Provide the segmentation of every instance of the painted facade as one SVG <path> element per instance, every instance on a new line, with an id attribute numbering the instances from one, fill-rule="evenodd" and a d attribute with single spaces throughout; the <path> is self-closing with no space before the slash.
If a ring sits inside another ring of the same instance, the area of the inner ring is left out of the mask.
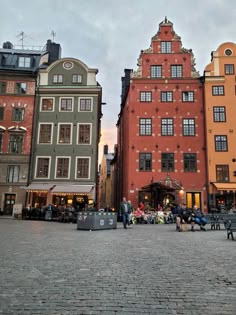
<path id="1" fill-rule="evenodd" d="M 236 149 L 235 145 L 236 141 L 235 115 L 236 93 L 235 85 L 236 53 L 236 44 L 229 42 L 221 44 L 211 55 L 212 56 L 211 63 L 205 67 L 204 76 L 205 112 L 207 148 L 208 185 L 209 189 L 209 207 L 218 210 L 225 209 L 229 210 L 236 201 L 235 195 L 236 187 Z"/>
<path id="2" fill-rule="evenodd" d="M 37 92 L 36 109 L 33 148 L 33 153 L 30 176 L 30 184 L 27 188 L 28 194 L 27 198 L 29 203 L 34 207 L 41 207 L 51 204 L 58 206 L 66 206 L 70 205 L 82 209 L 88 205 L 92 205 L 96 201 L 96 197 L 98 154 L 98 146 L 100 134 L 101 104 L 102 91 L 101 87 L 96 80 L 97 69 L 88 68 L 82 61 L 72 58 L 63 58 L 53 63 L 48 67 L 40 70 L 37 85 Z"/>
<path id="3" fill-rule="evenodd" d="M 35 92 L 37 73 L 37 68 L 46 54 L 47 55 L 46 51 L 41 51 L 18 49 L 14 49 L 10 42 L 6 42 L 0 50 L 0 171 L 0 204 L 3 214 L 11 215 L 13 210 L 14 204 L 24 204 L 26 195 L 25 190 L 20 187 L 27 185 L 30 160 L 32 135 L 32 127 L 35 103 Z"/>
<path id="4" fill-rule="evenodd" d="M 117 124 L 118 133 L 117 138 L 118 145 L 117 160 L 117 183 L 119 192 L 116 202 L 116 208 L 124 195 L 136 208 L 141 200 L 153 207 L 170 203 L 179 203 L 186 201 L 191 208 L 195 203 L 207 211 L 206 177 L 204 123 L 203 92 L 203 85 L 195 66 L 194 56 L 191 49 L 186 49 L 182 46 L 181 39 L 173 30 L 173 24 L 166 18 L 159 26 L 157 34 L 152 38 L 150 48 L 142 50 L 138 59 L 138 71 L 125 70 L 125 75 L 122 79 L 122 99 L 121 108 Z"/>

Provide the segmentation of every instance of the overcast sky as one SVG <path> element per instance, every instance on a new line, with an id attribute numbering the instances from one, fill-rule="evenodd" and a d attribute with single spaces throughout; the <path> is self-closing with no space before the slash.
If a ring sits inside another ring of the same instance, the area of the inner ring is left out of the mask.
<path id="1" fill-rule="evenodd" d="M 103 106 L 102 135 L 101 143 L 109 145 L 109 152 L 113 152 L 113 148 L 116 141 L 116 124 L 120 107 L 121 81 L 125 68 L 136 69 L 137 60 L 141 50 L 149 48 L 152 36 L 158 31 L 159 23 L 164 20 L 165 16 L 174 24 L 174 30 L 182 39 L 182 43 L 185 48 L 192 49 L 196 59 L 196 68 L 202 74 L 205 66 L 210 62 L 211 51 L 216 50 L 220 44 L 227 41 L 236 42 L 236 0 L 230 0 L 107 0 L 7 0 L 0 0 L 1 7 L 0 14 L 1 25 L 0 30 L 0 44 L 9 40 L 15 45 L 20 45 L 21 43 L 17 35 L 23 31 L 26 36 L 24 41 L 25 45 L 35 45 L 44 46 L 51 37 L 52 30 L 56 33 L 55 42 L 60 43 L 62 48 L 62 57 L 72 57 L 80 59 L 89 67 L 98 68 L 99 72 L 97 78 L 103 89 L 103 101 L 108 104 Z"/>

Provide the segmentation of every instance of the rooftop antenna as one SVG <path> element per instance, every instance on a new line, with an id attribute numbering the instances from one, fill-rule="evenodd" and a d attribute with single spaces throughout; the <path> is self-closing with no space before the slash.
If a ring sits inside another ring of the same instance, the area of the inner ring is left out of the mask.
<path id="1" fill-rule="evenodd" d="M 23 31 L 18 35 L 17 36 L 21 42 L 21 47 L 23 50 L 24 46 L 24 39 L 27 37 Z"/>
<path id="2" fill-rule="evenodd" d="M 52 30 L 51 34 L 52 38 L 53 43 L 56 36 L 56 32 Z"/>

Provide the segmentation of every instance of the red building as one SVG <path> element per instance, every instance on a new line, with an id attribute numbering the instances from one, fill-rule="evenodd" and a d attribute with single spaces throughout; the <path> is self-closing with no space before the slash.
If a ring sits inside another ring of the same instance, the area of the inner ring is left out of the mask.
<path id="1" fill-rule="evenodd" d="M 172 23 L 166 19 L 159 24 L 159 29 L 156 35 L 152 37 L 150 48 L 141 51 L 138 61 L 138 71 L 125 70 L 125 75 L 122 80 L 121 108 L 117 124 L 118 131 L 117 174 L 117 193 L 116 208 L 123 196 L 131 200 L 136 208 L 141 200 L 154 207 L 172 202 L 176 203 L 187 202 L 189 208 L 196 204 L 206 211 L 207 202 L 206 185 L 205 149 L 203 98 L 203 86 L 198 73 L 195 68 L 195 60 L 191 49 L 185 49 L 182 45 L 181 38 L 174 32 Z"/>

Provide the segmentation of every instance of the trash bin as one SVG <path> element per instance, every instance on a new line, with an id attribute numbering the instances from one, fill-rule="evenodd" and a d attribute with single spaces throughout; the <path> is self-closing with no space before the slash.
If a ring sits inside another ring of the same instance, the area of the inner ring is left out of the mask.
<path id="1" fill-rule="evenodd" d="M 99 230 L 112 229 L 116 229 L 117 227 L 117 214 L 112 212 L 93 212 L 89 211 L 87 212 L 79 212 L 77 218 L 77 229 L 80 230 Z"/>
<path id="2" fill-rule="evenodd" d="M 47 221 L 51 221 L 52 219 L 52 211 L 50 210 L 46 210 L 45 213 L 45 220 Z"/>

